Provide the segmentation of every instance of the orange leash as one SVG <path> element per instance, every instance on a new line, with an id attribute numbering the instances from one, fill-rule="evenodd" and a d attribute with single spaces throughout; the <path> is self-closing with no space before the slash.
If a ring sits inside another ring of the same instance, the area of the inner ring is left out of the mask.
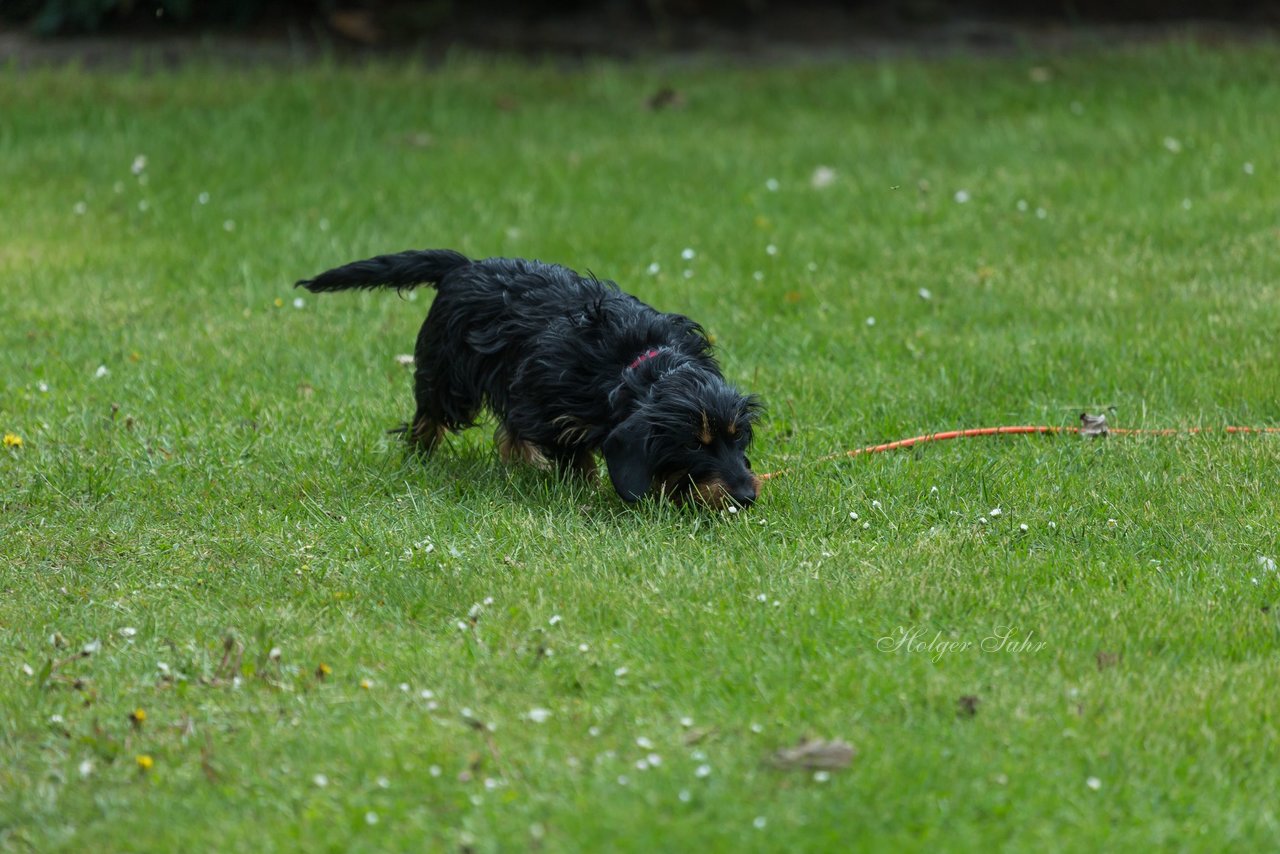
<path id="1" fill-rule="evenodd" d="M 1212 432 L 1212 428 L 1158 429 L 1145 430 L 1141 429 L 1108 428 L 1102 416 L 1092 417 L 1092 427 L 1034 425 L 986 427 L 927 434 L 876 445 L 839 452 L 820 457 L 816 462 L 822 462 L 906 448 L 925 443 L 981 436 L 1015 434 L 1051 434 L 1066 433 L 1104 436 L 1113 433 L 1119 435 L 1141 435 L 1164 436 L 1180 434 L 1194 435 L 1203 432 Z M 1259 427 L 1227 426 L 1221 430 L 1229 434 L 1247 434 L 1280 433 L 1280 427 Z M 759 475 L 761 480 L 768 480 L 788 473 L 791 469 L 783 469 Z"/>

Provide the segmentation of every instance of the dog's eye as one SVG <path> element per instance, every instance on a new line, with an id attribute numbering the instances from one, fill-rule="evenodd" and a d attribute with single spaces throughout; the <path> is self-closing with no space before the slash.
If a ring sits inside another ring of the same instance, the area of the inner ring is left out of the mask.
<path id="1" fill-rule="evenodd" d="M 747 470 L 752 470 L 751 462 L 750 459 L 744 456 L 744 462 Z"/>

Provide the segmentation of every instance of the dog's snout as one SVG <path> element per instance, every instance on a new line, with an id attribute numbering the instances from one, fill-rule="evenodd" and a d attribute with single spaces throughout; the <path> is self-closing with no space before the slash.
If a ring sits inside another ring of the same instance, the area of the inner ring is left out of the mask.
<path id="1" fill-rule="evenodd" d="M 744 508 L 749 507 L 755 502 L 758 492 L 754 482 L 734 491 L 732 494 L 733 501 Z"/>

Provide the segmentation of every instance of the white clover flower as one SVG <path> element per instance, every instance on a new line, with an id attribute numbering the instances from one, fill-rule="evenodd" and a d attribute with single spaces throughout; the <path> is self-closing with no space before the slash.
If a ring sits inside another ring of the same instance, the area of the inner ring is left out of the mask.
<path id="1" fill-rule="evenodd" d="M 1086 784 L 1091 790 L 1096 791 L 1100 790 L 1102 784 L 1100 779 L 1094 776 L 1091 776 L 1086 779 Z"/>
<path id="2" fill-rule="evenodd" d="M 106 377 L 110 373 L 108 368 L 104 365 L 100 365 L 95 372 L 95 378 L 101 378 Z"/>
<path id="3" fill-rule="evenodd" d="M 540 724 L 546 722 L 552 716 L 552 712 L 548 709 L 539 707 L 535 707 L 527 713 L 527 717 L 531 722 Z"/>
<path id="4" fill-rule="evenodd" d="M 753 821 L 753 825 L 757 830 L 761 830 L 765 828 L 767 824 L 767 819 L 763 816 L 757 816 Z"/>
<path id="5" fill-rule="evenodd" d="M 824 189 L 835 183 L 837 176 L 836 170 L 826 166 L 818 166 L 811 175 L 810 184 L 815 189 Z"/>
<path id="6" fill-rule="evenodd" d="M 656 275 L 660 272 L 661 268 L 658 262 L 655 261 L 649 264 L 647 268 L 647 273 L 652 276 Z"/>
<path id="7" fill-rule="evenodd" d="M 145 155 L 140 154 L 134 157 L 131 167 L 131 171 L 133 175 L 140 176 L 146 168 L 147 164 L 147 159 Z"/>
<path id="8" fill-rule="evenodd" d="M 1244 174 L 1249 175 L 1254 175 L 1254 164 L 1251 162 L 1245 162 L 1243 165 L 1243 170 Z"/>
<path id="9" fill-rule="evenodd" d="M 966 189 L 961 189 L 956 191 L 953 198 L 956 203 L 960 204 L 964 204 L 969 202 L 971 198 L 970 194 Z"/>
<path id="10" fill-rule="evenodd" d="M 548 621 L 550 625 L 554 626 L 560 623 L 562 619 L 560 615 L 556 614 L 551 617 Z"/>
<path id="11" fill-rule="evenodd" d="M 875 326 L 876 322 L 876 318 L 874 316 L 870 316 L 865 319 L 865 324 L 869 327 Z"/>
<path id="12" fill-rule="evenodd" d="M 1002 516 L 1003 512 L 1001 508 L 997 507 L 992 509 L 989 514 L 992 517 L 997 517 Z"/>
<path id="13" fill-rule="evenodd" d="M 1182 145 L 1178 139 L 1168 136 L 1163 139 L 1163 146 L 1172 153 L 1179 153 L 1182 149 Z"/>
<path id="14" fill-rule="evenodd" d="M 777 246 L 773 244 L 768 244 L 766 247 L 766 253 L 771 256 L 776 256 L 779 250 Z"/>
<path id="15" fill-rule="evenodd" d="M 206 205 L 210 200 L 210 193 L 202 191 L 198 194 L 197 199 L 197 203 L 201 205 Z"/>
<path id="16" fill-rule="evenodd" d="M 712 772 L 711 766 L 705 764 L 701 764 L 695 770 L 695 776 L 699 778 L 705 778 L 710 776 Z"/>
<path id="17" fill-rule="evenodd" d="M 769 178 L 765 183 L 766 189 L 771 192 L 778 192 L 780 185 L 776 178 Z"/>
<path id="18" fill-rule="evenodd" d="M 313 776 L 312 780 L 314 785 L 321 788 L 327 787 L 329 783 L 328 777 L 322 773 L 318 773 Z"/>
<path id="19" fill-rule="evenodd" d="M 930 290 L 923 287 L 918 290 L 918 296 L 922 299 L 927 301 L 932 299 L 932 294 Z"/>
<path id="20" fill-rule="evenodd" d="M 635 739 L 636 746 L 646 750 L 653 748 L 653 744 L 650 739 L 644 736 L 640 736 Z"/>
<path id="21" fill-rule="evenodd" d="M 696 257 L 696 253 L 694 249 L 690 248 L 685 248 L 681 253 L 681 258 L 685 260 L 691 260 Z"/>
<path id="22" fill-rule="evenodd" d="M 377 824 L 379 819 L 377 813 L 373 811 L 368 811 L 365 815 L 365 823 L 371 826 Z"/>
<path id="23" fill-rule="evenodd" d="M 293 307 L 296 309 L 300 309 L 304 308 L 305 304 L 304 298 L 300 297 L 296 297 L 292 302 Z"/>

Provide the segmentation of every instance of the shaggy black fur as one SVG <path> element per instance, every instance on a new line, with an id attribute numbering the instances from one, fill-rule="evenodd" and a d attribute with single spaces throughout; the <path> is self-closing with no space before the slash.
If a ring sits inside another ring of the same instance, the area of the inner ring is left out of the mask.
<path id="1" fill-rule="evenodd" d="M 681 502 L 691 499 L 717 508 L 731 502 L 747 507 L 757 498 L 758 484 L 746 455 L 760 406 L 756 398 L 738 392 L 723 379 L 703 329 L 687 317 L 659 312 L 609 282 L 582 276 L 562 266 L 521 259 L 497 258 L 475 261 L 450 250 L 407 251 L 352 263 L 297 283 L 313 292 L 435 284 L 438 293 L 417 338 L 415 380 L 417 411 L 407 435 L 428 453 L 445 433 L 470 427 L 484 405 L 501 421 L 497 437 L 502 457 L 552 462 L 559 468 L 591 476 L 595 470 L 594 452 L 602 450 L 614 488 L 626 502 L 634 502 L 653 490 Z"/>

